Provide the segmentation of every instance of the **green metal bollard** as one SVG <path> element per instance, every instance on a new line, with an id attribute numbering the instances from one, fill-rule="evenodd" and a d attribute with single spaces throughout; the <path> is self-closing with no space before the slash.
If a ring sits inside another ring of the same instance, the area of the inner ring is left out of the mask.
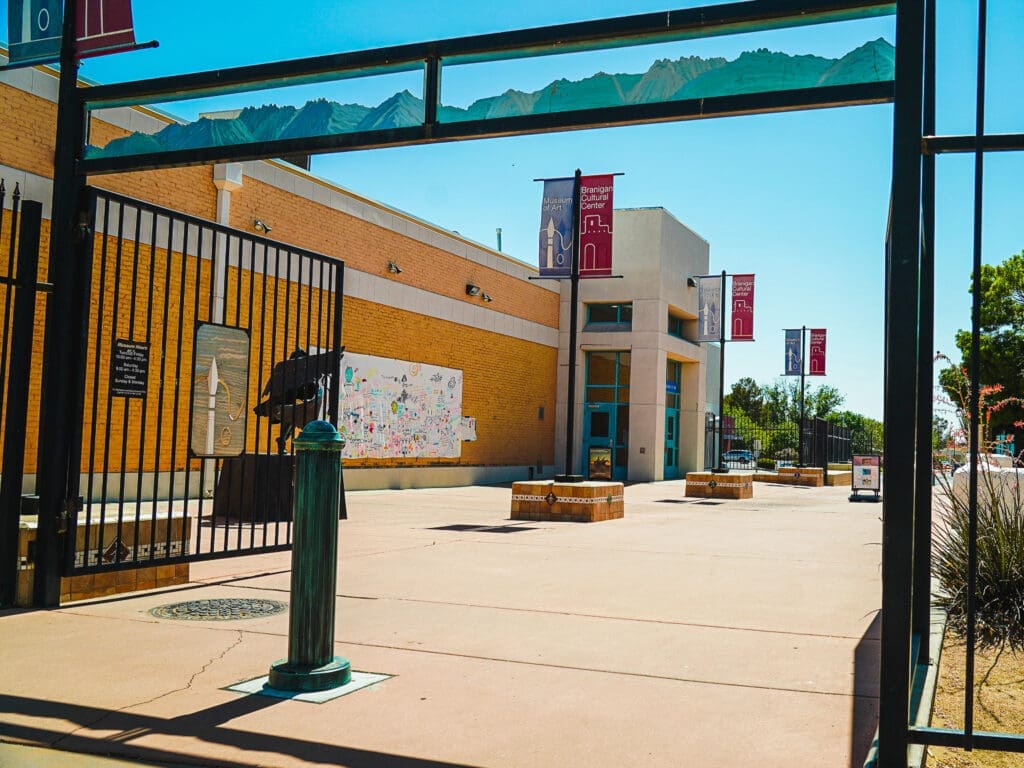
<path id="1" fill-rule="evenodd" d="M 293 542 L 288 657 L 271 665 L 267 686 L 281 690 L 307 692 L 329 690 L 347 684 L 351 678 L 350 664 L 346 659 L 333 655 L 336 587 L 337 545 L 341 479 L 341 452 L 344 442 L 335 428 L 326 421 L 317 420 L 309 423 L 293 441 L 296 462 L 295 483 L 296 500 L 293 521 Z"/>

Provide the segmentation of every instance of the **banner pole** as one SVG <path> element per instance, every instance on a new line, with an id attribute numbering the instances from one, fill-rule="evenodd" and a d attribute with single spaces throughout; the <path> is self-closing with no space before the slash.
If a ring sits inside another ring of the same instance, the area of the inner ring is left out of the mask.
<path id="1" fill-rule="evenodd" d="M 580 259 L 579 248 L 580 224 L 581 170 L 577 169 L 574 176 L 573 199 L 573 236 L 571 252 L 570 285 L 570 326 L 569 330 L 567 403 L 566 410 L 566 438 L 564 468 L 564 473 L 554 479 L 560 482 L 581 482 L 583 477 L 573 471 L 572 457 L 573 457 L 575 402 L 577 330 L 578 320 L 578 300 L 580 273 Z"/>
<path id="2" fill-rule="evenodd" d="M 804 466 L 804 432 L 805 410 L 805 373 L 806 363 L 805 359 L 806 355 L 806 326 L 802 326 L 801 333 L 801 349 L 800 362 L 801 366 L 800 377 L 800 420 L 798 434 L 798 466 Z"/>
<path id="3" fill-rule="evenodd" d="M 718 443 L 718 465 L 715 471 L 719 473 L 726 473 L 730 471 L 723 461 L 724 436 L 724 379 L 725 345 L 726 341 L 725 332 L 725 312 L 724 308 L 726 292 L 726 282 L 727 274 L 726 270 L 722 270 L 721 276 L 720 311 L 720 360 L 719 383 L 719 420 Z"/>

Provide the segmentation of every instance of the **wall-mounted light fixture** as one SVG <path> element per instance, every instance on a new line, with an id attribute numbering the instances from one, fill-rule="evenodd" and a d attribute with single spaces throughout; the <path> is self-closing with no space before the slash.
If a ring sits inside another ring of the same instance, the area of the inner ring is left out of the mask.
<path id="1" fill-rule="evenodd" d="M 492 297 L 488 294 L 486 293 L 481 294 L 481 299 L 485 302 L 489 302 L 493 301 Z"/>
<path id="2" fill-rule="evenodd" d="M 478 296 L 481 291 L 480 287 L 476 285 L 471 283 L 467 283 L 465 289 L 466 295 L 471 296 Z"/>
<path id="3" fill-rule="evenodd" d="M 272 228 L 267 224 L 260 219 L 256 218 L 253 223 L 253 227 L 258 231 L 268 234 L 271 232 Z"/>
<path id="4" fill-rule="evenodd" d="M 687 286 L 691 288 L 696 287 L 697 287 L 697 282 L 695 278 L 691 276 L 687 278 Z"/>
<path id="5" fill-rule="evenodd" d="M 401 274 L 403 270 L 393 261 L 389 261 L 388 264 L 387 269 L 389 273 L 397 274 Z"/>

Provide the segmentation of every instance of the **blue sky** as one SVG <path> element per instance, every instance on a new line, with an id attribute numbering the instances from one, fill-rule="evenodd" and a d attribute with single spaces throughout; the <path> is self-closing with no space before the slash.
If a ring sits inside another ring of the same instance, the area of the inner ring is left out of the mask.
<path id="1" fill-rule="evenodd" d="M 344 186 L 493 247 L 500 226 L 506 254 L 534 263 L 541 188 L 535 177 L 618 171 L 615 207 L 662 206 L 711 243 L 711 270 L 757 273 L 756 343 L 728 346 L 726 384 L 746 375 L 767 383 L 783 370 L 783 327 L 815 326 L 829 329 L 829 376 L 815 381 L 835 386 L 847 395 L 847 407 L 876 418 L 882 417 L 883 247 L 890 181 L 892 108 L 887 105 L 678 123 L 340 154 L 314 158 L 313 171 Z M 584 6 L 525 0 L 513 4 L 366 0 L 307 0 L 293 17 L 284 16 L 280 2 L 135 2 L 134 4 L 138 39 L 159 39 L 160 49 L 87 60 L 81 74 L 99 82 L 110 82 L 696 5 L 685 1 L 593 0 Z M 729 56 L 755 46 L 836 57 L 879 35 L 895 40 L 890 18 L 680 44 L 668 49 L 622 51 L 519 63 L 472 72 L 445 80 L 445 97 L 458 104 L 511 87 L 532 90 L 559 76 L 582 77 L 597 70 L 641 72 L 656 57 L 690 54 Z M 936 349 L 953 352 L 952 334 L 969 323 L 972 157 L 939 158 Z M 973 127 L 975 3 L 955 0 L 940 7 L 939 132 L 967 132 Z M 1021 59 L 1017 48 L 1024 26 L 1016 2 L 990 2 L 988 121 L 991 131 L 1024 131 Z M 1009 154 L 991 158 L 986 165 L 985 260 L 995 263 L 1023 249 L 1024 158 Z M 416 74 L 374 85 L 386 95 L 420 81 Z M 180 102 L 171 109 L 186 117 L 199 106 Z"/>

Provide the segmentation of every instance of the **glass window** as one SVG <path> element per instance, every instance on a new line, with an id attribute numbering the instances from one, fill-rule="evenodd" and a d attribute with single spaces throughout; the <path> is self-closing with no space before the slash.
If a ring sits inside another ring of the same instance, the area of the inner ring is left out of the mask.
<path id="1" fill-rule="evenodd" d="M 630 352 L 589 352 L 587 356 L 587 369 L 586 402 L 627 404 L 629 400 L 629 370 Z"/>
<path id="2" fill-rule="evenodd" d="M 678 409 L 680 405 L 681 381 L 681 364 L 677 361 L 667 360 L 666 377 L 666 407 Z"/>
<path id="3" fill-rule="evenodd" d="M 600 304 L 587 304 L 586 326 L 590 330 L 627 330 L 631 328 L 632 318 L 632 303 L 604 303 Z"/>
<path id="4" fill-rule="evenodd" d="M 587 401 L 598 403 L 611 403 L 615 402 L 615 387 L 587 387 Z"/>
<path id="5" fill-rule="evenodd" d="M 667 334 L 680 338 L 685 338 L 683 330 L 683 318 L 670 314 L 668 315 L 668 323 Z"/>
<path id="6" fill-rule="evenodd" d="M 588 356 L 587 385 L 609 385 L 614 386 L 616 382 L 616 352 L 592 352 Z"/>

